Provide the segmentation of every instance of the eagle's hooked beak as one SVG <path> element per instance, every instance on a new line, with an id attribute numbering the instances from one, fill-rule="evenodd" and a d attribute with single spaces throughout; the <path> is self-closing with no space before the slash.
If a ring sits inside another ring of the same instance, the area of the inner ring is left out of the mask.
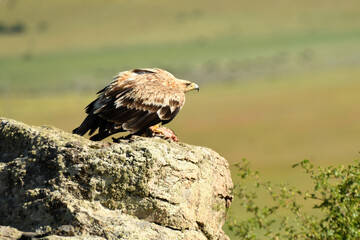
<path id="1" fill-rule="evenodd" d="M 194 83 L 190 83 L 186 88 L 185 92 L 186 92 L 190 91 L 195 90 L 199 91 L 199 86 L 198 85 Z"/>

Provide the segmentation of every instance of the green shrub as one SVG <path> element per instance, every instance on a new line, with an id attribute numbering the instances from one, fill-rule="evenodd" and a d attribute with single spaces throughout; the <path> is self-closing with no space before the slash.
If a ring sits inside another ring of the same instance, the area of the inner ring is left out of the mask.
<path id="1" fill-rule="evenodd" d="M 360 166 L 358 162 L 347 167 L 341 166 L 337 167 L 315 168 L 307 159 L 292 167 L 301 167 L 304 171 L 311 179 L 314 185 L 311 191 L 302 192 L 295 187 L 289 186 L 289 184 L 281 184 L 277 185 L 261 181 L 258 173 L 251 170 L 248 163 L 245 159 L 241 164 L 237 164 L 240 183 L 235 186 L 234 193 L 241 205 L 245 208 L 247 218 L 239 222 L 233 219 L 228 222 L 229 229 L 242 239 L 258 239 L 261 235 L 269 239 L 360 239 Z M 270 206 L 261 206 L 257 203 L 258 193 L 265 190 L 272 200 Z M 310 214 L 305 211 L 303 205 L 299 203 L 310 202 L 312 207 L 320 212 L 318 214 Z"/>

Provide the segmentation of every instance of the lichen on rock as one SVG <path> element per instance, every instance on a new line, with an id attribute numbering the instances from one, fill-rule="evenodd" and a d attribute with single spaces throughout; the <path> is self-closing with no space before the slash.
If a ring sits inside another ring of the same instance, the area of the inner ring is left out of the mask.
<path id="1" fill-rule="evenodd" d="M 52 236 L 65 236 L 77 239 L 210 239 L 228 239 L 221 228 L 224 223 L 227 209 L 232 198 L 231 193 L 232 183 L 227 161 L 211 149 L 181 143 L 171 142 L 156 138 L 133 137 L 129 140 L 123 140 L 119 143 L 93 142 L 77 135 L 73 135 L 52 127 L 34 127 L 12 120 L 0 118 L 0 225 L 6 226 L 7 231 L 12 228 L 17 231 L 26 232 L 36 232 L 46 239 L 52 239 Z"/>

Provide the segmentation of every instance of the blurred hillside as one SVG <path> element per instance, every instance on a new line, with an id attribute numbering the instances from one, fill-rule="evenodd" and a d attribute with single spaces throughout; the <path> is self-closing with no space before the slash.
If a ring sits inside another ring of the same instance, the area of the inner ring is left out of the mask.
<path id="1" fill-rule="evenodd" d="M 311 159 L 315 164 L 328 165 L 347 164 L 357 158 L 360 147 L 360 93 L 360 4 L 357 0 L 271 1 L 262 0 L 252 1 L 166 1 L 160 0 L 148 1 L 142 0 L 130 1 L 60 0 L 52 1 L 0 0 L 0 115 L 35 125 L 53 125 L 69 132 L 79 124 L 85 116 L 83 109 L 95 96 L 96 91 L 108 84 L 117 72 L 138 67 L 160 67 L 168 70 L 176 76 L 199 83 L 201 90 L 198 94 L 189 92 L 185 106 L 177 118 L 167 126 L 175 130 L 181 141 L 213 148 L 233 164 L 245 157 L 270 180 L 283 181 L 304 185 L 304 177 L 297 170 L 291 169 L 291 165 L 306 158 Z M 237 209 L 233 208 L 233 215 L 237 216 Z"/>
<path id="2" fill-rule="evenodd" d="M 277 76 L 278 74 L 301 73 L 315 70 L 326 70 L 330 68 L 355 65 L 359 63 L 360 15 L 360 4 L 356 1 L 339 2 L 334 0 L 326 1 L 228 1 L 215 1 L 210 4 L 206 1 L 174 1 L 170 3 L 158 0 L 154 1 L 47 1 L 1 0 L 0 5 L 0 74 L 2 92 L 9 93 L 16 91 L 40 93 L 47 91 L 86 91 L 96 89 L 106 84 L 113 75 L 122 70 L 137 67 L 163 67 L 182 77 L 201 82 L 248 81 L 263 76 Z"/>

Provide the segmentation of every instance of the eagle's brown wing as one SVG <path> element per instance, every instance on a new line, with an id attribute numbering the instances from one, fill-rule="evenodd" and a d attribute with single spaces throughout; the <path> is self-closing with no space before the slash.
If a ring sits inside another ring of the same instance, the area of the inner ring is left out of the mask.
<path id="1" fill-rule="evenodd" d="M 164 124 L 170 122 L 177 114 L 184 104 L 185 100 L 185 95 L 183 91 L 179 89 L 168 87 L 161 83 L 162 80 L 147 72 L 141 72 L 139 73 L 127 71 L 118 75 L 111 84 L 99 92 L 99 97 L 88 106 L 86 110 L 88 116 L 80 126 L 72 132 L 83 135 L 90 130 L 90 136 L 98 129 L 100 132 L 91 138 L 93 140 L 100 140 L 115 133 L 123 131 L 129 131 L 133 133 L 140 133 L 149 127 L 161 122 Z"/>

